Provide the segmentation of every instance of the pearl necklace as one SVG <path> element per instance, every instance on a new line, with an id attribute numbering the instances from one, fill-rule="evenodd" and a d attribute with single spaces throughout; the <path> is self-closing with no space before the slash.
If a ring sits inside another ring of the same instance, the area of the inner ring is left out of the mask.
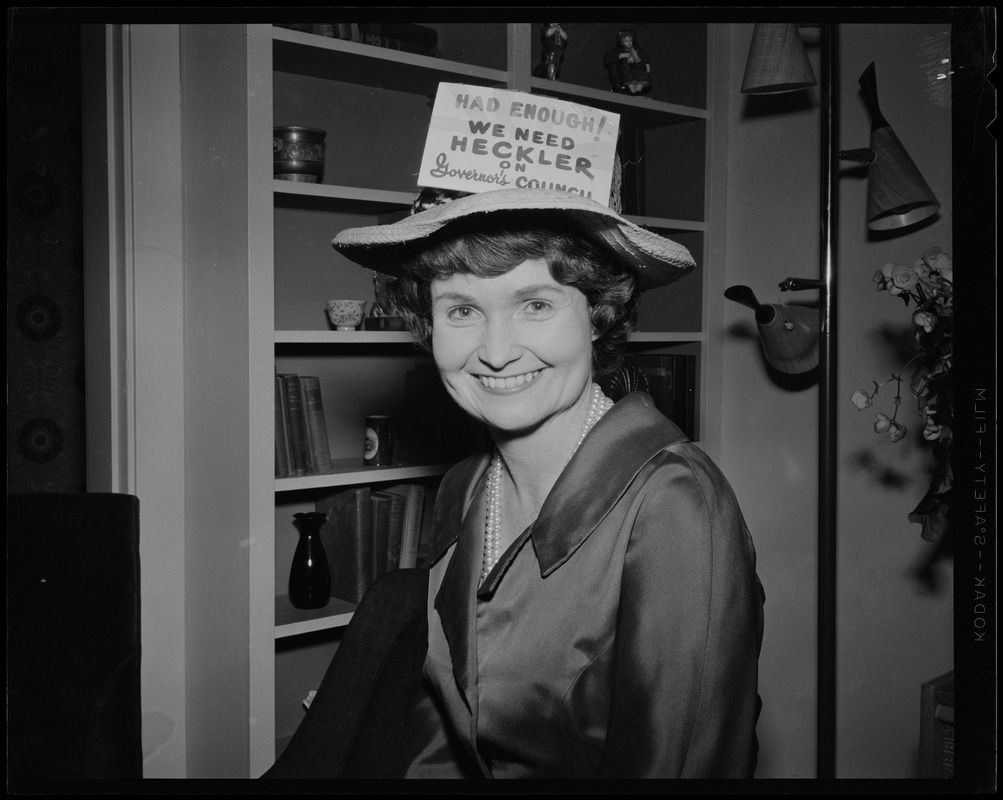
<path id="1" fill-rule="evenodd" d="M 503 475 L 503 467 L 500 452 L 496 449 L 492 457 L 487 482 L 487 510 L 486 514 L 481 578 L 482 582 L 497 562 L 500 554 L 501 520 L 501 494 Z M 593 383 L 589 411 L 581 432 L 572 452 L 572 457 L 590 430 L 615 403 L 603 394 L 600 385 Z"/>

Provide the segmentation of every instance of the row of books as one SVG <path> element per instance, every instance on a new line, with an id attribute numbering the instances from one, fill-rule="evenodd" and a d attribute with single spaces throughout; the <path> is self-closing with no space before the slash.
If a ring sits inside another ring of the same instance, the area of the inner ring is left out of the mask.
<path id="1" fill-rule="evenodd" d="M 639 390 L 650 394 L 657 409 L 677 425 L 692 440 L 696 438 L 696 356 L 691 354 L 672 354 L 666 355 L 644 354 L 631 354 L 626 356 L 619 372 L 600 382 L 607 394 L 614 400 L 618 400 L 630 391 Z"/>
<path id="2" fill-rule="evenodd" d="M 332 473 L 333 469 L 319 378 L 315 376 L 304 376 L 288 373 L 277 373 L 275 377 L 275 477 L 292 477 Z"/>
<path id="3" fill-rule="evenodd" d="M 389 571 L 422 565 L 425 556 L 422 539 L 426 494 L 426 487 L 418 483 L 403 483 L 377 489 L 367 486 L 351 487 L 334 491 L 316 499 L 316 511 L 327 514 L 327 520 L 321 531 L 321 540 L 331 569 L 331 596 L 357 603 L 375 580 Z"/>
<path id="4" fill-rule="evenodd" d="M 434 28 L 413 23 L 397 22 L 393 23 L 328 23 L 308 25 L 285 25 L 281 27 L 300 29 L 320 35 L 428 56 L 441 57 L 442 53 L 438 46 L 438 31 Z"/>

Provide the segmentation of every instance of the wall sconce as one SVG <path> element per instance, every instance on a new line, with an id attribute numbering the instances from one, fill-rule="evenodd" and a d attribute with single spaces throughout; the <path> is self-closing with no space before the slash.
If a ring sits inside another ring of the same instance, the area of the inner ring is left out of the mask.
<path id="1" fill-rule="evenodd" d="M 930 217 L 939 210 L 940 204 L 881 111 L 878 103 L 875 65 L 872 61 L 859 79 L 863 99 L 871 119 L 870 147 L 862 150 L 839 151 L 841 160 L 857 160 L 869 165 L 867 201 L 867 227 L 872 230 L 885 231 L 909 226 Z"/>
<path id="2" fill-rule="evenodd" d="M 880 111 L 877 100 L 875 69 L 873 62 L 859 79 L 863 97 L 871 118 L 870 148 L 838 152 L 835 143 L 838 126 L 838 77 L 837 24 L 820 23 L 820 52 L 820 239 L 818 279 L 789 278 L 780 284 L 781 291 L 818 290 L 819 302 L 812 334 L 817 330 L 816 351 L 819 379 L 818 469 L 819 479 L 818 535 L 817 770 L 818 778 L 835 778 L 836 726 L 836 499 L 837 454 L 836 449 L 836 336 L 834 331 L 837 274 L 838 170 L 840 158 L 868 164 L 868 188 L 867 227 L 877 232 L 904 228 L 931 217 L 940 208 L 937 200 Z M 757 23 L 754 29 L 741 92 L 754 95 L 797 91 L 816 85 L 797 24 Z M 787 363 L 780 352 L 773 350 L 777 329 L 764 328 L 756 312 L 765 354 L 774 366 Z M 742 303 L 742 287 L 731 287 L 724 296 Z M 785 308 L 789 314 L 791 306 L 776 306 L 777 318 Z"/>
<path id="3" fill-rule="evenodd" d="M 800 374 L 810 371 L 818 366 L 819 322 L 818 312 L 814 309 L 800 306 L 777 304 L 760 304 L 750 286 L 736 285 L 725 290 L 725 297 L 753 309 L 762 346 L 766 360 L 776 369 L 787 374 Z"/>
<path id="4" fill-rule="evenodd" d="M 756 23 L 741 89 L 744 94 L 773 94 L 799 90 L 816 85 L 816 80 L 797 24 Z"/>

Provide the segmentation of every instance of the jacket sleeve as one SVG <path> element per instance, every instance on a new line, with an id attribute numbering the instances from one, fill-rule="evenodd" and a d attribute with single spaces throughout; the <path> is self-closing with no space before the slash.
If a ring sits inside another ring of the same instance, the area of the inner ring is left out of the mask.
<path id="1" fill-rule="evenodd" d="M 636 479 L 646 481 L 627 520 L 634 523 L 623 567 L 614 670 L 614 685 L 603 773 L 609 777 L 708 778 L 752 778 L 757 750 L 755 727 L 759 709 L 757 690 L 759 652 L 763 627 L 763 592 L 755 571 L 755 555 L 751 539 L 732 490 L 715 465 L 698 449 L 686 445 L 661 452 Z"/>

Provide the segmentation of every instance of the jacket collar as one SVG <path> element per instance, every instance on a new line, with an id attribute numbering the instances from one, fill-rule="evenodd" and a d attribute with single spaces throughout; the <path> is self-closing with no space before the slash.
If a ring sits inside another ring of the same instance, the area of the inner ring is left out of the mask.
<path id="1" fill-rule="evenodd" d="M 665 447 L 688 440 L 684 433 L 656 409 L 649 395 L 636 391 L 617 402 L 602 418 L 585 439 L 560 476 L 530 531 L 542 574 L 546 576 L 564 562 L 598 525 L 644 464 Z M 469 518 L 473 509 L 481 509 L 490 453 L 480 453 L 469 457 L 454 468 L 441 483 L 436 504 L 431 542 L 433 564 L 460 537 L 460 533 L 475 522 Z M 595 479 L 601 466 L 601 480 Z M 472 538 L 481 539 L 471 530 Z"/>

